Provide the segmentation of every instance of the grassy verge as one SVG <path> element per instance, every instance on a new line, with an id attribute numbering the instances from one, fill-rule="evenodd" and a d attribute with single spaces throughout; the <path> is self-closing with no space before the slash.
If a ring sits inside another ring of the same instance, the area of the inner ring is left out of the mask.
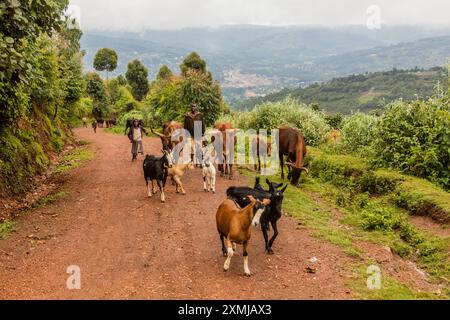
<path id="1" fill-rule="evenodd" d="M 83 162 L 94 159 L 95 155 L 95 154 L 92 150 L 81 148 L 77 149 L 75 149 L 66 155 L 64 157 L 57 167 L 54 172 L 56 174 L 60 174 L 72 169 L 79 167 Z"/>
<path id="2" fill-rule="evenodd" d="M 0 240 L 2 240 L 6 239 L 9 234 L 14 230 L 14 225 L 16 224 L 12 221 L 8 220 L 5 221 L 0 223 Z"/>
<path id="3" fill-rule="evenodd" d="M 394 200 L 397 196 L 398 184 L 409 181 L 396 173 L 386 171 L 375 174 L 375 179 L 358 180 L 365 172 L 366 167 L 362 162 L 346 156 L 339 156 L 338 166 L 334 163 L 321 166 L 321 173 L 316 173 L 317 166 L 311 164 L 311 175 L 302 179 L 301 188 L 295 188 L 291 186 L 287 189 L 284 208 L 289 214 L 300 222 L 300 226 L 309 229 L 312 235 L 324 239 L 343 248 L 346 253 L 355 258 L 362 258 L 355 263 L 355 269 L 363 268 L 364 253 L 356 246 L 359 241 L 369 242 L 389 247 L 396 254 L 412 261 L 429 274 L 431 281 L 445 285 L 450 277 L 449 251 L 450 239 L 437 237 L 413 226 L 409 220 L 410 211 L 402 208 Z M 382 290 L 369 290 L 365 284 L 366 274 L 360 274 L 348 285 L 356 290 L 358 296 L 371 299 L 415 299 L 446 298 L 450 296 L 450 291 L 444 291 L 443 296 L 432 293 L 418 293 L 404 285 L 386 276 Z M 254 177 L 254 174 L 242 169 L 243 174 Z M 280 181 L 277 175 L 270 180 Z M 360 175 L 355 175 L 353 171 L 359 171 Z M 437 193 L 442 201 L 442 194 Z M 370 181 L 366 185 L 364 181 Z"/>
<path id="4" fill-rule="evenodd" d="M 33 206 L 33 208 L 41 208 L 53 203 L 65 197 L 69 194 L 67 191 L 58 191 L 60 192 L 53 193 L 39 199 Z"/>
<path id="5" fill-rule="evenodd" d="M 369 275 L 366 268 L 362 266 L 357 266 L 356 269 L 358 275 L 356 279 L 353 279 L 347 282 L 347 286 L 351 289 L 356 299 L 371 300 L 432 300 L 441 298 L 436 293 L 418 292 L 412 290 L 407 286 L 398 282 L 385 274 L 381 273 L 381 285 L 380 289 L 369 289 L 365 280 Z"/>
<path id="6" fill-rule="evenodd" d="M 450 223 L 450 194 L 429 182 L 415 177 L 400 174 L 394 171 L 371 168 L 369 164 L 358 158 L 347 155 L 342 155 L 328 154 L 318 149 L 310 148 L 308 159 L 310 166 L 312 176 L 324 182 L 328 182 L 337 187 L 349 190 L 354 194 L 365 193 L 371 196 L 378 196 L 387 195 L 392 202 L 398 207 L 407 210 L 410 214 L 428 216 L 442 224 L 446 224 Z"/>

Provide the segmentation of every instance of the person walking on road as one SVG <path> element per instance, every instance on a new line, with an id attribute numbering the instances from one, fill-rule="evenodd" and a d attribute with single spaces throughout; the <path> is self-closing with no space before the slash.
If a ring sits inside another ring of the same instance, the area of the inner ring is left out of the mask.
<path id="1" fill-rule="evenodd" d="M 145 133 L 146 135 L 146 130 L 142 127 L 139 120 L 135 119 L 134 118 L 131 128 L 129 129 L 128 136 L 129 139 L 132 144 L 131 152 L 132 154 L 132 161 L 138 160 L 137 159 L 137 157 L 139 153 L 143 155 L 144 153 L 142 140 Z"/>

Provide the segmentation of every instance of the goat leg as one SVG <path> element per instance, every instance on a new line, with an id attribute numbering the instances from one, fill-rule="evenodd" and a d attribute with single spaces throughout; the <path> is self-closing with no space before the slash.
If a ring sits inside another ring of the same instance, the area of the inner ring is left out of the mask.
<path id="1" fill-rule="evenodd" d="M 146 183 L 148 196 L 150 198 L 153 196 L 151 187 L 148 181 L 146 179 Z"/>
<path id="2" fill-rule="evenodd" d="M 273 237 L 270 239 L 269 244 L 269 248 L 268 250 L 269 254 L 274 254 L 273 250 L 272 249 L 273 244 L 279 233 L 277 227 L 277 222 L 271 222 L 272 228 L 273 226 L 274 233 Z"/>
<path id="3" fill-rule="evenodd" d="M 225 241 L 226 246 L 227 250 L 227 258 L 224 264 L 224 266 L 223 268 L 225 272 L 229 270 L 230 265 L 231 261 L 231 259 L 233 256 L 234 252 L 232 246 L 232 244 L 229 238 L 228 237 Z"/>
<path id="4" fill-rule="evenodd" d="M 244 266 L 244 272 L 247 277 L 251 276 L 251 273 L 248 264 L 248 241 L 247 241 L 243 243 L 243 248 Z"/>
<path id="5" fill-rule="evenodd" d="M 220 237 L 222 248 L 222 252 L 224 257 L 227 257 L 227 250 L 225 246 L 224 240 L 224 236 L 221 234 L 220 233 Z"/>
<path id="6" fill-rule="evenodd" d="M 265 242 L 265 248 L 268 253 L 269 251 L 269 247 L 268 242 L 269 244 L 268 233 L 269 227 L 268 223 L 261 223 L 261 228 Z"/>

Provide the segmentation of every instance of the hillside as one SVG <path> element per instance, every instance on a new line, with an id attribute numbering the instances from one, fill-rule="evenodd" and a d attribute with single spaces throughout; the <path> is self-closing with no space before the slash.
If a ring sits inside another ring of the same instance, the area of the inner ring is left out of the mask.
<path id="1" fill-rule="evenodd" d="M 394 70 L 386 72 L 379 72 L 356 75 L 341 78 L 337 78 L 322 84 L 314 84 L 305 88 L 287 89 L 281 91 L 264 97 L 259 97 L 246 100 L 237 105 L 237 109 L 251 109 L 256 105 L 267 101 L 274 102 L 284 100 L 288 95 L 305 103 L 319 103 L 320 107 L 329 112 L 339 112 L 347 114 L 357 110 L 368 111 L 400 98 L 409 101 L 417 97 L 426 99 L 435 93 L 438 89 L 438 81 L 442 84 L 442 88 L 446 88 L 447 78 L 447 70 L 439 67 L 436 67 L 428 70 L 417 69 L 409 70 Z"/>
<path id="2" fill-rule="evenodd" d="M 361 26 L 347 26 L 333 28 L 321 27 L 270 27 L 242 25 L 213 28 L 191 28 L 179 30 L 150 30 L 139 33 L 115 31 L 90 31 L 85 33 L 81 42 L 86 54 L 84 61 L 88 69 L 92 67 L 93 58 L 97 50 L 104 47 L 115 49 L 119 56 L 119 65 L 114 74 L 120 74 L 124 72 L 129 61 L 138 58 L 150 69 L 149 77 L 153 78 L 161 66 L 166 64 L 175 72 L 183 59 L 190 51 L 196 51 L 207 60 L 214 77 L 221 82 L 225 97 L 232 104 L 243 98 L 275 92 L 285 88 L 293 88 L 352 74 L 389 70 L 395 67 L 401 69 L 418 67 L 429 68 L 443 64 L 450 55 L 450 30 L 420 27 L 385 27 L 380 30 L 370 30 Z"/>

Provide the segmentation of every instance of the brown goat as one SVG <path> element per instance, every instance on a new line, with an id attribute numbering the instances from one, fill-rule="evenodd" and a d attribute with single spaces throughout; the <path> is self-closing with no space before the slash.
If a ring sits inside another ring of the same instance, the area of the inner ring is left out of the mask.
<path id="1" fill-rule="evenodd" d="M 227 258 L 224 264 L 224 271 L 228 271 L 234 251 L 235 245 L 239 244 L 243 245 L 244 267 L 244 272 L 247 277 L 251 275 L 248 265 L 248 246 L 251 235 L 251 227 L 252 225 L 256 227 L 259 223 L 261 216 L 264 211 L 266 206 L 270 204 L 270 200 L 264 199 L 262 202 L 257 200 L 252 196 L 248 196 L 250 203 L 248 206 L 242 209 L 233 201 L 229 199 L 225 200 L 219 207 L 216 216 L 217 227 L 221 241 L 223 255 L 227 257 Z"/>
<path id="2" fill-rule="evenodd" d="M 175 164 L 171 166 L 173 167 L 168 168 L 168 177 L 172 179 L 172 181 L 174 181 L 176 185 L 176 193 L 180 193 L 184 195 L 186 194 L 186 192 L 181 181 L 182 176 L 183 177 L 187 170 L 191 170 L 195 168 L 192 162 L 187 163 L 189 164 Z"/>

